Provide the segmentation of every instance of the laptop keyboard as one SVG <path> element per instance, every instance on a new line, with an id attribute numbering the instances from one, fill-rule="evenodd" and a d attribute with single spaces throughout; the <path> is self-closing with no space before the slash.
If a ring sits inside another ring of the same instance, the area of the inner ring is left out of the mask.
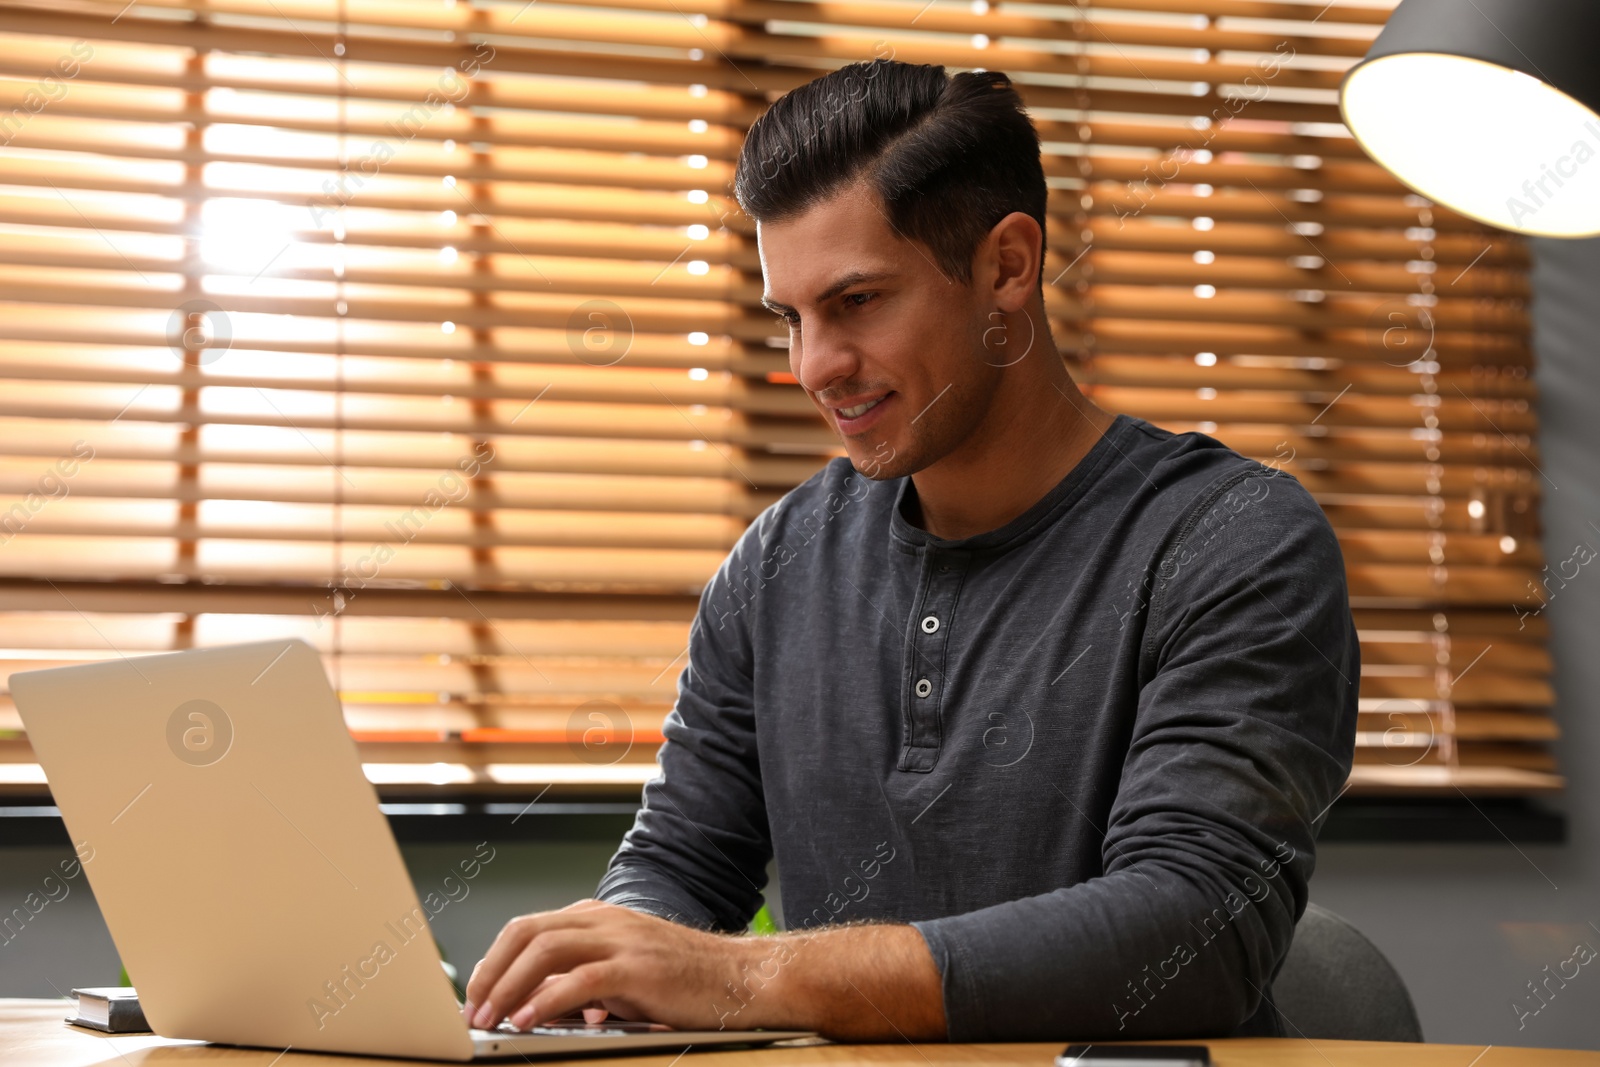
<path id="1" fill-rule="evenodd" d="M 613 1037 L 641 1033 L 670 1031 L 671 1027 L 649 1022 L 614 1020 L 599 1024 L 590 1024 L 581 1020 L 555 1020 L 542 1025 L 523 1030 L 516 1029 L 509 1021 L 504 1021 L 493 1031 L 474 1030 L 474 1034 L 483 1034 L 487 1036 L 510 1035 L 536 1035 L 570 1037 L 590 1036 L 603 1037 Z"/>

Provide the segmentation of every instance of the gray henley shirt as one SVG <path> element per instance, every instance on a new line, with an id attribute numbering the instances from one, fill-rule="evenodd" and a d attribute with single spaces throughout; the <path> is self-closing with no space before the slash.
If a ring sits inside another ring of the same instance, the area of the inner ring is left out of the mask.
<path id="1" fill-rule="evenodd" d="M 708 929 L 742 931 L 762 902 L 768 862 L 776 858 L 784 923 L 791 930 L 863 920 L 913 923 L 940 969 L 949 1039 L 957 1041 L 1093 1039 L 1283 1033 L 1269 993 L 1307 899 L 1316 830 L 1352 766 L 1360 660 L 1338 541 L 1317 504 L 1292 475 L 1243 457 L 1202 433 L 1175 434 L 1122 414 L 1074 469 L 1029 510 L 996 530 L 960 539 L 936 538 L 907 520 L 916 490 L 910 478 L 871 482 L 840 457 L 765 510 L 746 530 L 702 593 L 655 777 L 596 894 L 600 898 Z M 732 990 L 723 1009 L 732 1019 L 748 993 Z"/>

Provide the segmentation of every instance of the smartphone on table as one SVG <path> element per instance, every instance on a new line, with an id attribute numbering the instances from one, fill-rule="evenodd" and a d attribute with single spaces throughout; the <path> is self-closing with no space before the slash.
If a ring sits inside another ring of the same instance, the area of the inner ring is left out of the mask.
<path id="1" fill-rule="evenodd" d="M 1116 1045 L 1074 1044 L 1066 1047 L 1055 1059 L 1055 1067 L 1210 1067 L 1209 1048 L 1203 1045 Z"/>

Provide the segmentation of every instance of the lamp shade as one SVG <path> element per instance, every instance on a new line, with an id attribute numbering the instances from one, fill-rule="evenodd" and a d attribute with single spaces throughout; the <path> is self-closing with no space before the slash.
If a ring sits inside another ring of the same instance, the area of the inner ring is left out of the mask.
<path id="1" fill-rule="evenodd" d="M 1545 236 L 1578 237 L 1600 233 L 1600 0 L 1402 0 L 1365 56 L 1342 80 L 1340 100 L 1345 123 L 1368 154 L 1416 192 L 1477 220 L 1514 231 Z"/>

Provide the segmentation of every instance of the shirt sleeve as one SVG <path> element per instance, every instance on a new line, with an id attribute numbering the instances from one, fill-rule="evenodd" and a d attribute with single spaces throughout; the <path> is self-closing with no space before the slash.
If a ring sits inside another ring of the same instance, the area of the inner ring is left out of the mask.
<path id="1" fill-rule="evenodd" d="M 1135 720 L 1102 848 L 1103 874 L 1068 888 L 917 924 L 940 968 L 950 1040 L 1131 1039 L 1232 1034 L 1261 1007 L 1306 905 L 1316 828 L 1346 780 L 1353 758 L 1360 655 L 1338 541 L 1320 508 L 1294 477 L 1258 466 L 1209 493 L 1170 537 L 1153 571 Z"/>
<path id="2" fill-rule="evenodd" d="M 658 752 L 659 774 L 644 786 L 641 809 L 599 884 L 596 897 L 701 928 L 730 932 L 743 931 L 761 904 L 772 847 L 759 769 L 753 701 L 752 626 L 755 600 L 771 582 L 762 576 L 762 546 L 778 505 L 771 506 L 747 528 L 704 589 L 690 630 L 687 664 L 679 676 L 676 701 L 663 726 L 664 741 Z"/>

